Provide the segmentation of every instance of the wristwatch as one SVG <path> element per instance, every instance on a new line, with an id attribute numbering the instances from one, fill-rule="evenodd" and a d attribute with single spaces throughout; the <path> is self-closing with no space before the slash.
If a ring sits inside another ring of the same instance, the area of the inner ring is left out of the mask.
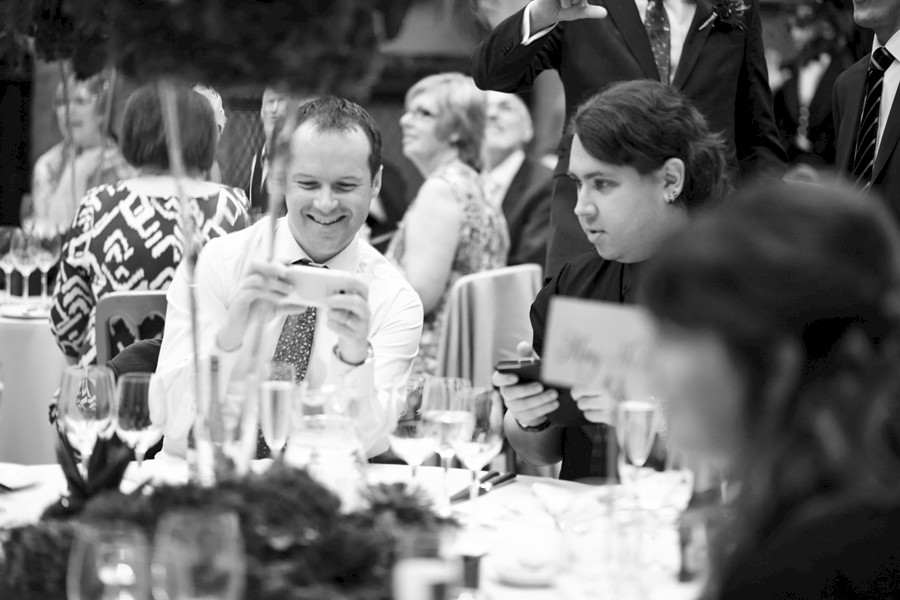
<path id="1" fill-rule="evenodd" d="M 551 423 L 549 419 L 547 419 L 539 424 L 532 426 L 528 426 L 523 424 L 514 418 L 516 423 L 520 429 L 527 432 L 531 432 L 535 433 L 544 431 L 550 427 Z"/>
<path id="2" fill-rule="evenodd" d="M 341 355 L 338 344 L 335 344 L 333 348 L 333 353 L 340 361 L 349 366 L 354 367 L 358 367 L 363 365 L 372 360 L 374 355 L 372 346 L 370 342 L 367 342 L 367 348 L 365 357 L 361 362 L 355 363 L 349 362 Z"/>

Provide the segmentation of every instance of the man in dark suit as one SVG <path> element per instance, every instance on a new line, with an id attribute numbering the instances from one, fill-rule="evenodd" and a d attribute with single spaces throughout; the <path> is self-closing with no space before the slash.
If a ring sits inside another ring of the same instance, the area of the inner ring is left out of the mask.
<path id="1" fill-rule="evenodd" d="M 758 0 L 723 0 L 714 6 L 712 0 L 535 0 L 500 24 L 476 49 L 473 58 L 473 77 L 481 88 L 511 92 L 527 89 L 542 70 L 553 69 L 559 71 L 565 90 L 567 120 L 581 103 L 611 83 L 647 77 L 669 83 L 690 98 L 706 117 L 713 129 L 721 131 L 728 146 L 730 164 L 745 174 L 770 173 L 780 175 L 785 157 L 773 116 L 771 91 L 768 84 Z M 570 258 L 591 248 L 584 236 L 573 213 L 576 199 L 575 188 L 567 176 L 571 135 L 564 135 L 559 146 L 551 216 L 551 231 L 547 273 L 551 276 Z"/>
<path id="2" fill-rule="evenodd" d="M 526 156 L 525 149 L 533 137 L 533 125 L 527 106 L 517 95 L 498 92 L 488 92 L 485 134 L 483 146 L 484 162 L 484 186 L 487 200 L 501 207 L 507 222 L 510 238 L 509 265 L 530 263 L 545 264 L 550 221 L 550 206 L 552 194 L 552 171 Z"/>
<path id="3" fill-rule="evenodd" d="M 854 19 L 858 25 L 875 30 L 875 49 L 840 75 L 835 86 L 834 101 L 835 126 L 837 130 L 836 166 L 861 187 L 873 189 L 888 201 L 890 207 L 900 219 L 900 151 L 897 146 L 900 139 L 900 109 L 894 109 L 900 76 L 900 3 L 895 0 L 854 0 Z"/>

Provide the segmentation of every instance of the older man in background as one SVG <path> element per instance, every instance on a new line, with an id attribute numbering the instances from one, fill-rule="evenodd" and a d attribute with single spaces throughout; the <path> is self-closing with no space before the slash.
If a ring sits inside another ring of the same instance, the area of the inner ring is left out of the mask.
<path id="1" fill-rule="evenodd" d="M 550 223 L 550 203 L 552 195 L 552 171 L 526 156 L 525 150 L 533 136 L 533 126 L 530 114 L 524 102 L 517 95 L 491 91 L 488 95 L 488 104 L 483 155 L 485 195 L 495 206 L 501 206 L 509 228 L 510 240 L 509 265 L 530 263 L 545 264 L 547 243 Z"/>

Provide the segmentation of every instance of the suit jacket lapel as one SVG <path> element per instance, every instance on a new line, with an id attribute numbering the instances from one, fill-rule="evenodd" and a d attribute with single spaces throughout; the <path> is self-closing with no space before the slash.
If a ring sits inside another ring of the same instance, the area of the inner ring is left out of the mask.
<path id="1" fill-rule="evenodd" d="M 715 22 L 707 25 L 701 32 L 700 28 L 713 12 L 713 6 L 711 0 L 697 0 L 697 6 L 682 52 L 676 72 L 672 81 L 672 86 L 681 89 L 699 57 L 702 49 L 710 33 L 715 26 Z"/>
<path id="2" fill-rule="evenodd" d="M 890 111 L 886 126 L 884 130 L 875 161 L 873 173 L 873 182 L 879 177 L 879 175 L 889 162 L 888 160 L 894 151 L 900 137 L 900 108 L 898 108 L 898 100 L 895 99 Z"/>
<path id="3" fill-rule="evenodd" d="M 646 77 L 659 81 L 659 76 L 649 39 L 637 8 L 633 0 L 609 0 L 603 4 L 607 10 L 608 14 L 622 35 L 626 44 Z"/>
<path id="4" fill-rule="evenodd" d="M 847 73 L 842 79 L 837 91 L 838 95 L 844 100 L 839 102 L 840 120 L 838 124 L 836 150 L 836 161 L 835 165 L 841 172 L 849 172 L 855 148 L 865 91 L 865 81 L 868 62 L 868 56 L 849 68 Z"/>

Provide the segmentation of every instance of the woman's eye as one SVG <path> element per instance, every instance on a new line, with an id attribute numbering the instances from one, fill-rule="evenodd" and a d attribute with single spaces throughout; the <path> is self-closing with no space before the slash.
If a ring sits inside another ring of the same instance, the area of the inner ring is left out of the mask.
<path id="1" fill-rule="evenodd" d="M 576 188 L 577 189 L 581 190 L 582 183 L 580 180 L 573 177 L 570 177 Z"/>
<path id="2" fill-rule="evenodd" d="M 600 191 L 602 191 L 608 188 L 611 183 L 605 180 L 594 180 L 593 183 L 594 188 Z"/>

